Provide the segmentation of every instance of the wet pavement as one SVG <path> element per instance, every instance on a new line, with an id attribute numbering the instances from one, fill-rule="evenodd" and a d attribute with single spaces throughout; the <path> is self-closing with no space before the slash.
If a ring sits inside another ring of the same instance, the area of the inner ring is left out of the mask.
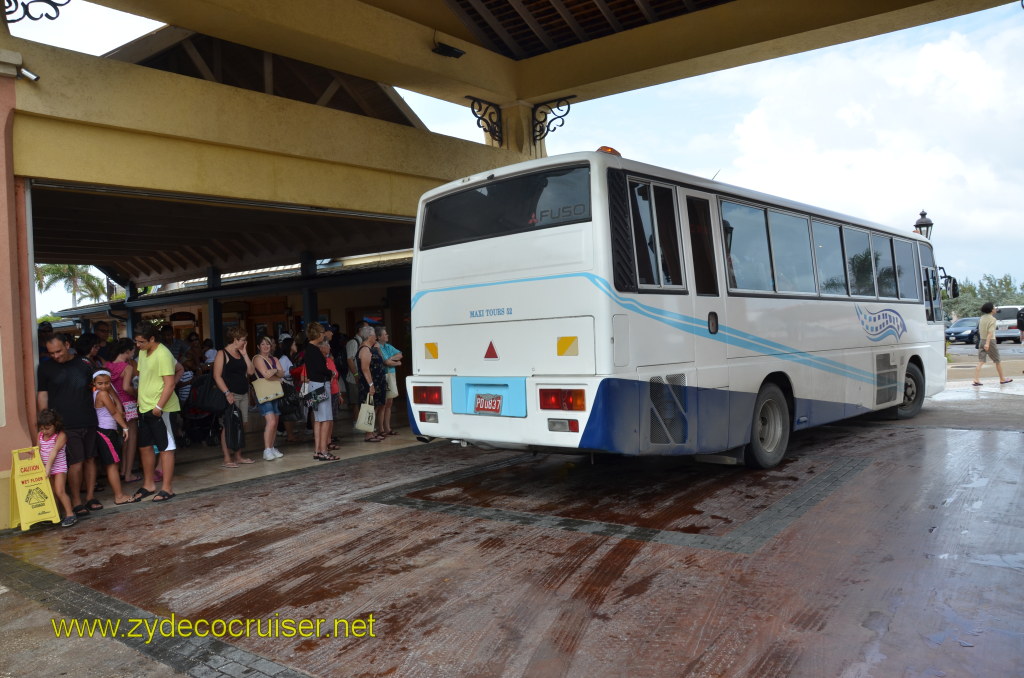
<path id="1" fill-rule="evenodd" d="M 686 460 L 534 455 L 402 441 L 374 454 L 252 477 L 227 485 L 181 490 L 173 502 L 100 512 L 71 529 L 44 529 L 0 538 L 0 617 L 6 618 L 3 649 L 19 609 L 40 629 L 25 640 L 45 649 L 49 616 L 291 619 L 344 619 L 349 637 L 270 637 L 79 640 L 79 647 L 197 676 L 650 676 L 853 677 L 1024 676 L 1024 614 L 1019 593 L 1024 564 L 1023 434 L 1019 423 L 1023 381 L 977 389 L 956 381 L 909 423 L 861 419 L 795 434 L 785 463 L 768 472 L 699 464 Z M 23 676 L 25 657 L 0 648 L 0 670 Z"/>

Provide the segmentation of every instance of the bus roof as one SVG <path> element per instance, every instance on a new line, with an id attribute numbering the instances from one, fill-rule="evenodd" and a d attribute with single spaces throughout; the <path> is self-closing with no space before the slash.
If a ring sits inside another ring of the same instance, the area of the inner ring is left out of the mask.
<path id="1" fill-rule="evenodd" d="M 467 188 L 480 183 L 530 172 L 553 166 L 576 164 L 585 162 L 596 168 L 617 168 L 651 177 L 655 177 L 710 193 L 715 193 L 772 205 L 824 219 L 878 230 L 909 239 L 928 242 L 925 238 L 909 229 L 900 229 L 781 197 L 677 171 L 627 159 L 606 152 L 588 151 L 551 156 L 496 168 L 453 181 L 426 192 L 421 198 L 421 204 L 447 193 Z"/>

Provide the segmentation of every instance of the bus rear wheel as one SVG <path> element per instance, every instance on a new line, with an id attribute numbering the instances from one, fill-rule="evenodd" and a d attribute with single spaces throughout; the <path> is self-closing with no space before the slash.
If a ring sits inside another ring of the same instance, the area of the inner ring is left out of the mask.
<path id="1" fill-rule="evenodd" d="M 776 384 L 768 383 L 763 385 L 757 396 L 753 410 L 750 442 L 747 446 L 744 460 L 747 466 L 760 469 L 774 468 L 783 458 L 787 448 L 790 431 L 789 422 L 789 406 L 782 391 Z"/>
<path id="2" fill-rule="evenodd" d="M 903 420 L 915 417 L 922 410 L 925 394 L 925 383 L 924 376 L 919 367 L 913 363 L 908 363 L 904 380 L 903 397 L 902 403 L 889 409 L 888 413 L 892 419 Z"/>

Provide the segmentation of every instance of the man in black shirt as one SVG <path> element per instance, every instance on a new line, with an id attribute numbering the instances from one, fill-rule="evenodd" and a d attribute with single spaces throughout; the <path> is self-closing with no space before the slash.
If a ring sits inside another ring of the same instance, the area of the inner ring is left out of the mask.
<path id="1" fill-rule="evenodd" d="M 1020 339 L 1022 340 L 1017 343 L 1024 343 L 1024 307 L 1018 310 L 1017 317 L 1017 328 L 1020 332 Z"/>
<path id="2" fill-rule="evenodd" d="M 94 498 L 97 471 L 96 464 L 97 451 L 96 444 L 97 418 L 92 396 L 92 382 L 93 368 L 86 362 L 70 354 L 70 338 L 63 334 L 57 334 L 46 342 L 46 349 L 51 359 L 40 364 L 37 371 L 38 383 L 37 403 L 39 410 L 51 408 L 60 413 L 67 439 L 68 488 L 76 516 L 88 515 L 89 511 L 102 509 L 103 505 Z M 81 502 L 81 491 L 83 472 L 86 484 L 86 502 Z"/>

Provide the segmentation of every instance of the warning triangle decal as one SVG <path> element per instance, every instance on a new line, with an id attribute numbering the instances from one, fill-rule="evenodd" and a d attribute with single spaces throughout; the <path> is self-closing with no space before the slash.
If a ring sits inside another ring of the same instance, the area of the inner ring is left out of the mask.
<path id="1" fill-rule="evenodd" d="M 485 353 L 484 359 L 496 360 L 499 359 L 498 355 L 494 347 L 493 342 L 490 342 L 488 347 Z"/>

